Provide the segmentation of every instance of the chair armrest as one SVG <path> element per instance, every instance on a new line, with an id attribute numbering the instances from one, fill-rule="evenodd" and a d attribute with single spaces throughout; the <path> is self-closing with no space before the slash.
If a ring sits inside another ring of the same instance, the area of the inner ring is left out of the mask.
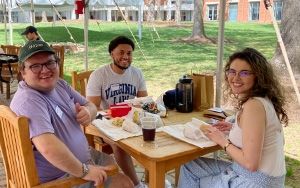
<path id="1" fill-rule="evenodd" d="M 34 188 L 50 188 L 67 187 L 65 188 L 69 187 L 70 188 L 76 185 L 80 185 L 89 182 L 83 179 L 71 176 L 72 177 L 68 177 L 51 181 L 46 183 L 41 184 L 33 187 Z"/>
<path id="2" fill-rule="evenodd" d="M 105 166 L 109 168 L 110 169 L 105 171 L 107 175 L 108 176 L 112 176 L 118 174 L 119 170 L 118 166 L 115 164 L 111 165 L 109 165 Z"/>
<path id="3" fill-rule="evenodd" d="M 89 182 L 85 180 L 77 177 L 71 176 L 70 177 L 62 178 L 63 179 L 58 179 L 45 183 L 32 187 L 35 188 L 57 188 L 59 187 L 70 188 L 76 185 L 80 185 Z M 117 165 L 110 165 L 106 167 L 109 167 L 110 169 L 106 171 L 107 175 L 108 176 L 112 176 L 117 174 L 119 170 Z M 101 187 L 103 186 L 98 186 Z"/>

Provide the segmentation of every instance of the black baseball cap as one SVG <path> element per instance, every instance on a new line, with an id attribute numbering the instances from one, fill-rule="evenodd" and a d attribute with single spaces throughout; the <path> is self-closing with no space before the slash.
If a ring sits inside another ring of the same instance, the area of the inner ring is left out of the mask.
<path id="1" fill-rule="evenodd" d="M 47 52 L 51 54 L 55 54 L 55 53 L 51 47 L 45 42 L 43 41 L 37 40 L 35 41 L 28 41 L 21 49 L 19 55 L 19 62 L 23 62 L 33 55 L 40 52 Z"/>
<path id="2" fill-rule="evenodd" d="M 36 28 L 33 26 L 29 26 L 27 27 L 26 27 L 25 31 L 20 34 L 23 35 L 27 35 L 29 33 L 37 33 L 37 28 Z"/>

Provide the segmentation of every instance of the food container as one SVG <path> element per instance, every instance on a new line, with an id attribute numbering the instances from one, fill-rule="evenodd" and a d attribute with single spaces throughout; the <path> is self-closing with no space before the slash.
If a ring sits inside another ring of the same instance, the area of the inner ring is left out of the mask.
<path id="1" fill-rule="evenodd" d="M 117 105 L 112 105 L 110 106 L 111 116 L 114 117 L 121 117 L 127 115 L 131 109 L 131 106 L 127 104 L 115 104 Z"/>

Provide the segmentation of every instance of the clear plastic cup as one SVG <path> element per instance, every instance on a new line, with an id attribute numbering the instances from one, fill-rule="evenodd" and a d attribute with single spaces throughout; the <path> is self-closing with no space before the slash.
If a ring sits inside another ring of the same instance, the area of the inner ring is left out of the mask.
<path id="1" fill-rule="evenodd" d="M 155 131 L 157 126 L 157 122 L 158 122 L 157 118 L 153 117 L 143 117 L 139 120 L 141 121 L 141 125 L 143 134 L 143 140 L 146 141 L 154 141 L 155 139 Z"/>

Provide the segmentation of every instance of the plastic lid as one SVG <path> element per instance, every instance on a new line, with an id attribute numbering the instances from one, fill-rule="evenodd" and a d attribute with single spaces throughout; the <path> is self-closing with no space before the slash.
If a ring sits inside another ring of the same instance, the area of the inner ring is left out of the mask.
<path id="1" fill-rule="evenodd" d="M 179 82 L 182 83 L 191 83 L 192 82 L 192 78 L 187 77 L 187 75 L 184 75 L 183 77 L 179 79 Z"/>

